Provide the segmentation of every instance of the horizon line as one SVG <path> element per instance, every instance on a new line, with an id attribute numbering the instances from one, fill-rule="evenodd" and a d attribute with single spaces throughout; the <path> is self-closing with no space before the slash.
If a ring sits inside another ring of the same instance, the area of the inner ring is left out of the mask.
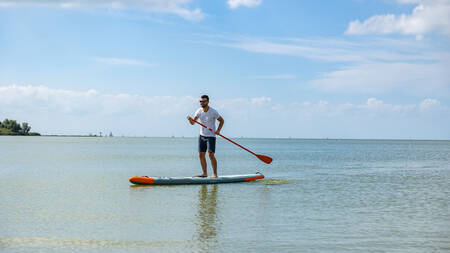
<path id="1" fill-rule="evenodd" d="M 265 139 L 288 140 L 358 140 L 379 141 L 450 141 L 450 139 L 443 139 L 409 138 L 341 138 L 319 137 L 249 137 L 242 136 L 238 137 L 228 137 L 235 139 Z M 199 136 L 150 136 L 138 135 L 134 136 L 130 135 L 115 135 L 111 137 L 106 135 L 102 136 L 79 135 L 63 134 L 41 134 L 41 136 L 23 136 L 26 137 L 80 137 L 103 138 L 196 138 Z M 21 137 L 20 135 L 15 137 Z M 3 136 L 8 136 L 7 134 Z"/>

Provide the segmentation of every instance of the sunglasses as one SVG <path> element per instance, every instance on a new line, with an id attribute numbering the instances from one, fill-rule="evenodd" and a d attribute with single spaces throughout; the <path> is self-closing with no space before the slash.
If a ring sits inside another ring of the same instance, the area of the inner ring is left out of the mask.
<path id="1" fill-rule="evenodd" d="M 201 103 L 205 103 L 209 101 L 207 100 L 201 100 L 199 102 Z"/>

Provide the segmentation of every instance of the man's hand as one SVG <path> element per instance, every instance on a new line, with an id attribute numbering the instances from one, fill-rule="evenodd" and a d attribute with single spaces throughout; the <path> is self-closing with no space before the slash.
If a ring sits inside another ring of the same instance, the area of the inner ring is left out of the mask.
<path id="1" fill-rule="evenodd" d="M 189 116 L 187 116 L 187 118 L 192 126 L 193 125 L 195 124 L 195 123 L 191 117 Z"/>
<path id="2" fill-rule="evenodd" d="M 220 130 L 218 130 L 214 133 L 217 135 L 221 134 L 220 133 Z"/>

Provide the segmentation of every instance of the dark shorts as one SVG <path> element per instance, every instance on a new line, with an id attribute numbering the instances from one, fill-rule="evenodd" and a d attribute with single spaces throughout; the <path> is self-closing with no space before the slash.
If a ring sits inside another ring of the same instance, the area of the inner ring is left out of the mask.
<path id="1" fill-rule="evenodd" d="M 200 135 L 198 141 L 198 151 L 201 152 L 206 152 L 206 151 L 215 153 L 213 152 L 215 152 L 216 137 L 208 137 Z"/>

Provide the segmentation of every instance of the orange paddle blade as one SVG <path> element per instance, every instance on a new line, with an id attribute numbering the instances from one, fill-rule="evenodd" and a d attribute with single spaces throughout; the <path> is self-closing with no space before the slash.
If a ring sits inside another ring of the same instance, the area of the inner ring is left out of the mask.
<path id="1" fill-rule="evenodd" d="M 270 164 L 271 163 L 273 159 L 270 157 L 263 155 L 257 155 L 259 154 L 255 155 L 262 161 L 267 164 Z"/>

